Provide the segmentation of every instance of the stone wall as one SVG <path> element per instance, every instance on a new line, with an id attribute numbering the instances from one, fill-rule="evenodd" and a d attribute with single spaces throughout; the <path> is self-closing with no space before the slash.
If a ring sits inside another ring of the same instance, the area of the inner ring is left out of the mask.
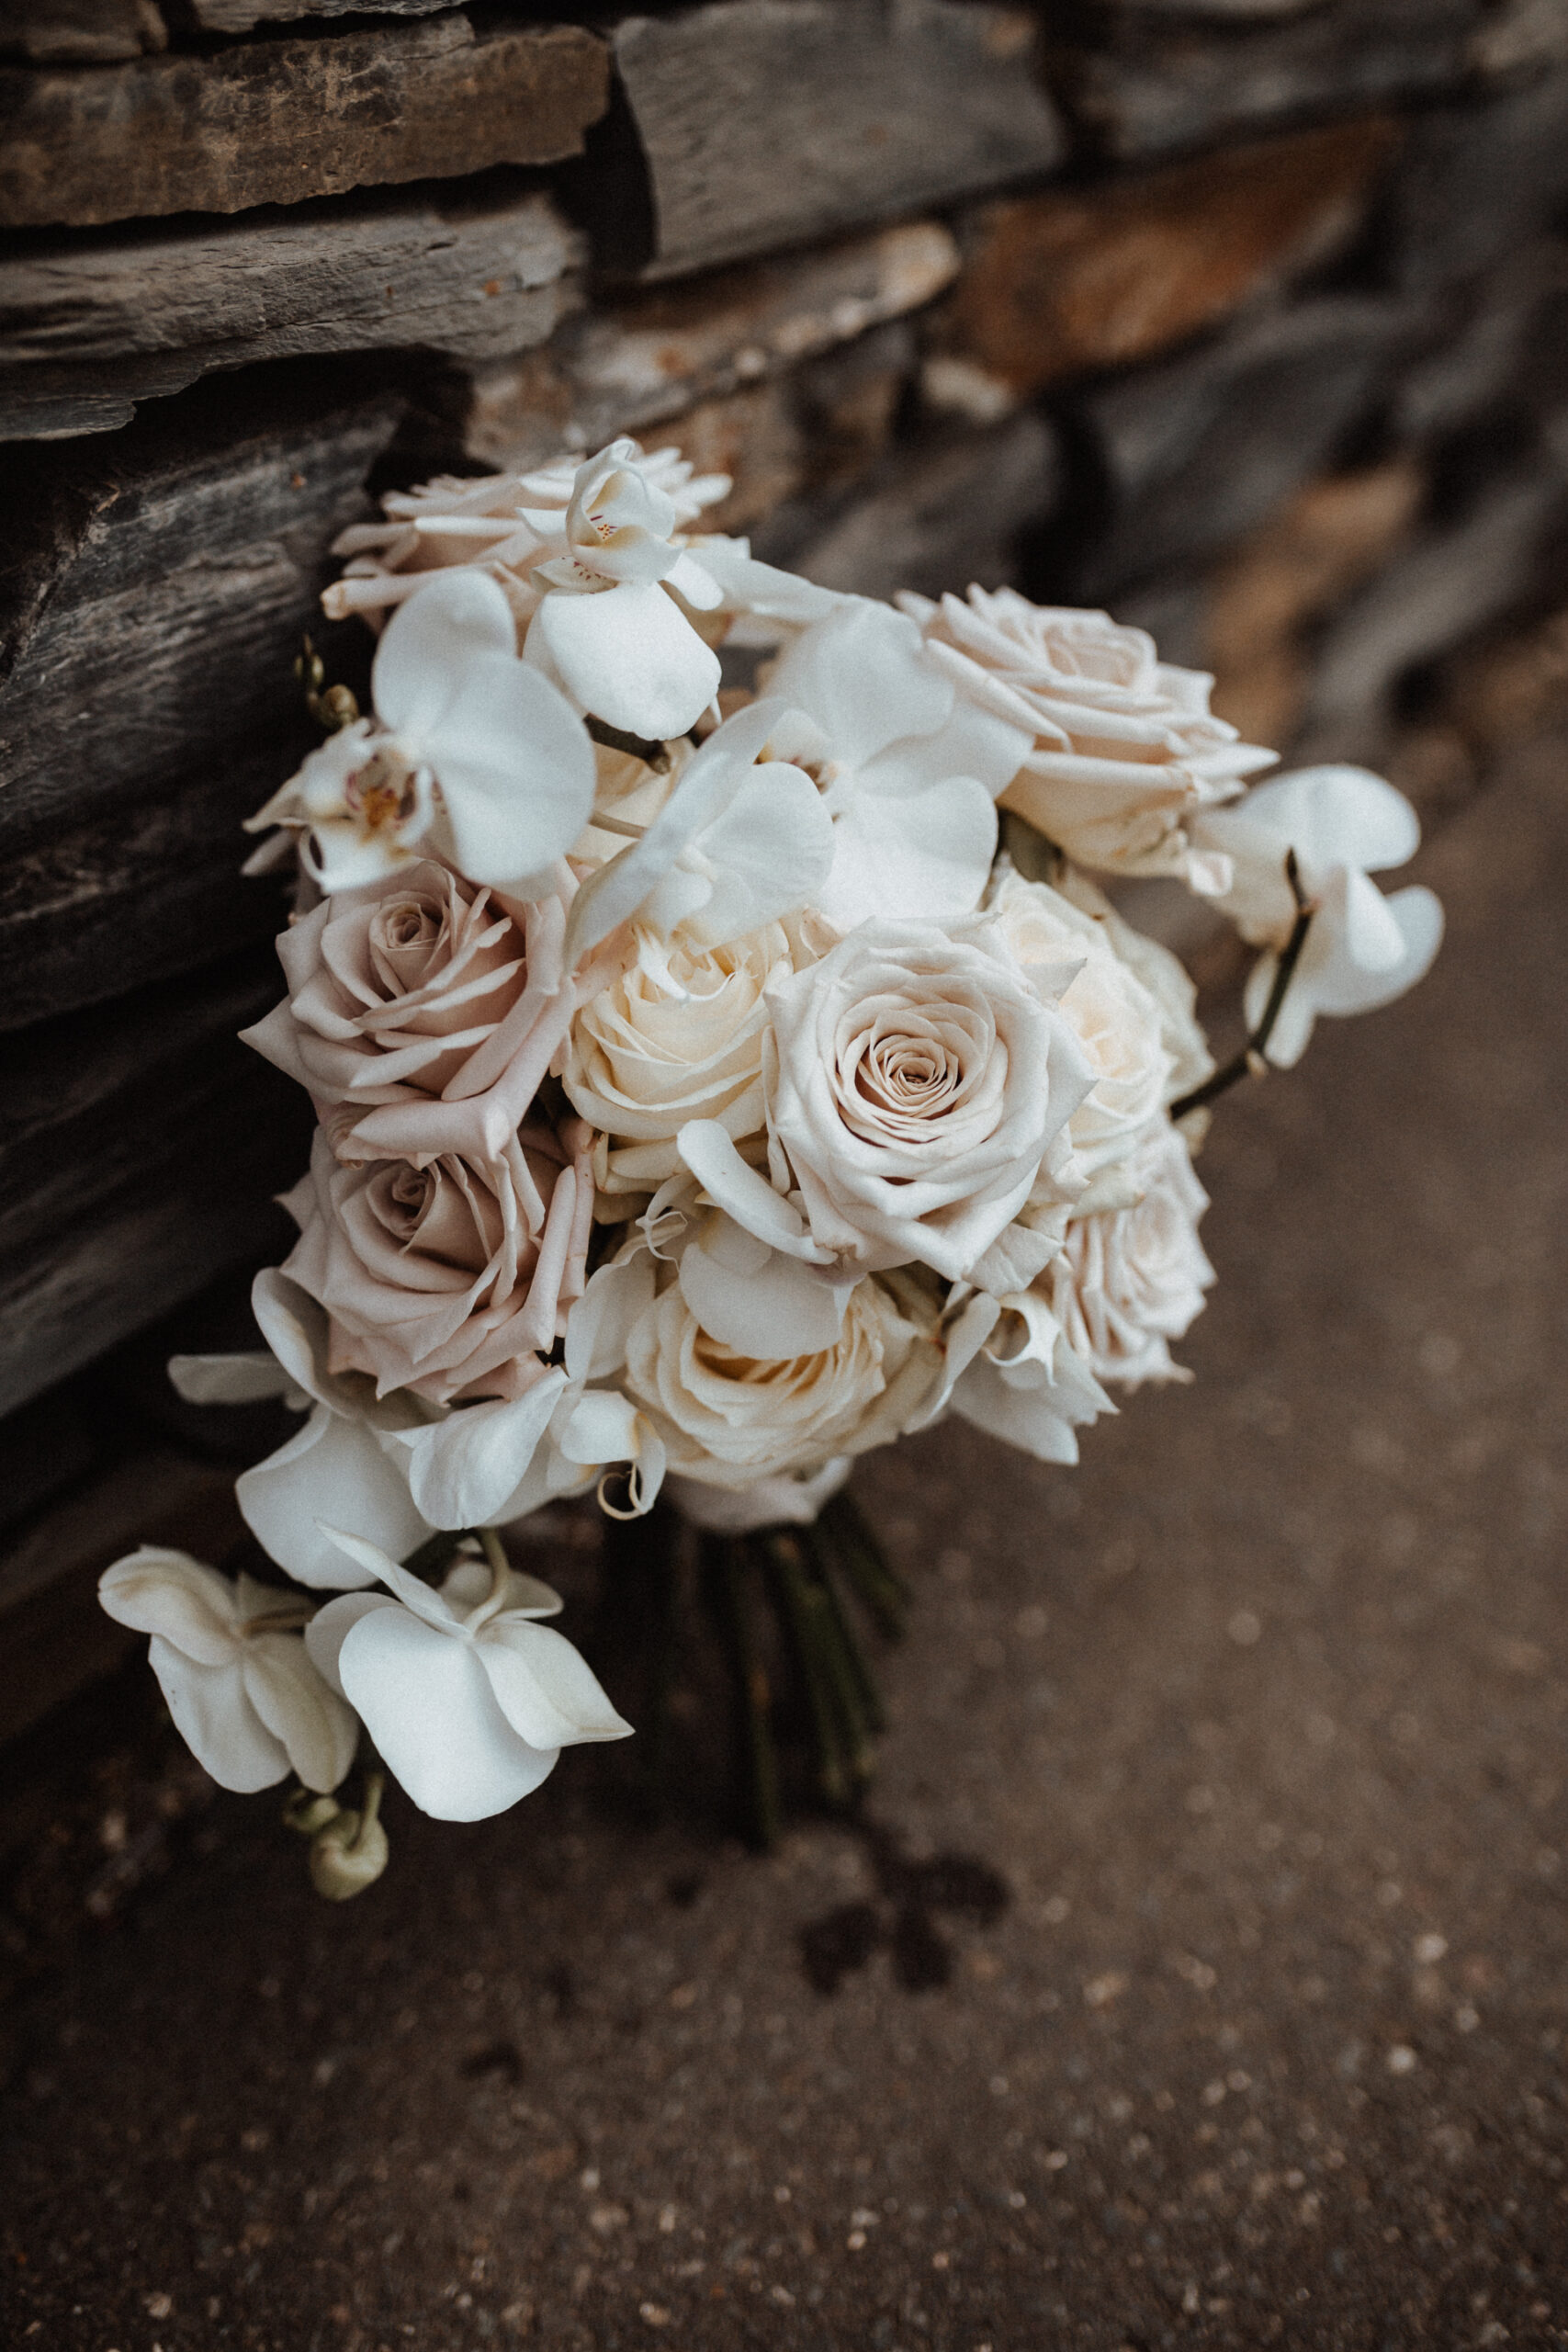
<path id="1" fill-rule="evenodd" d="M 276 996 L 276 886 L 239 879 L 239 827 L 311 740 L 290 667 L 308 628 L 335 676 L 363 678 L 368 639 L 318 614 L 332 537 L 380 489 L 435 471 L 502 469 L 631 431 L 735 477 L 716 523 L 820 581 L 874 594 L 1014 581 L 1040 600 L 1101 605 L 1152 629 L 1168 657 L 1215 671 L 1221 714 L 1296 755 L 1382 763 L 1438 824 L 1499 742 L 1538 728 L 1568 694 L 1568 0 L 1077 0 L 1032 8 L 972 0 L 729 0 L 635 16 L 386 0 L 373 17 L 344 0 L 14 0 L 0 17 L 0 435 L 6 554 L 0 589 L 0 999 L 6 1112 L 0 1199 L 0 1737 L 33 1720 L 123 1639 L 89 1605 L 96 1571 L 131 1540 L 163 1534 L 218 1557 L 236 1538 L 229 1479 L 274 1437 L 258 1420 L 218 1440 L 162 1383 L 166 1347 L 243 1342 L 247 1274 L 282 1238 L 271 1196 L 303 1159 L 302 1097 L 232 1040 Z"/>

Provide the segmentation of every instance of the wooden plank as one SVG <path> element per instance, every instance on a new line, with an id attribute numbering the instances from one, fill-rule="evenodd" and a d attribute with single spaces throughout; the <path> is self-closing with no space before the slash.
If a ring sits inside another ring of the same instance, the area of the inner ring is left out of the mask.
<path id="1" fill-rule="evenodd" d="M 461 10 L 437 17 L 365 31 L 244 43 L 207 55 L 166 55 L 85 72 L 0 68 L 0 225 L 86 224 L 186 211 L 228 213 L 377 185 L 473 173 L 499 164 L 543 164 L 581 153 L 586 130 L 604 111 L 608 93 L 606 48 L 595 35 L 576 26 L 474 26 Z"/>
<path id="2" fill-rule="evenodd" d="M 162 989 L 25 1033 L 5 1049 L 7 1132 L 0 1164 L 5 1188 L 0 1216 L 0 1413 L 28 1400 L 209 1283 L 219 1272 L 287 1245 L 288 1227 L 272 1196 L 298 1177 L 308 1153 L 311 1110 L 305 1093 L 240 1044 L 233 1032 L 276 1000 L 277 976 L 254 960 L 225 971 L 201 990 Z"/>
<path id="3" fill-rule="evenodd" d="M 449 6 L 451 0 L 183 0 L 189 16 L 202 31 L 235 35 L 249 32 L 259 25 L 338 17 L 360 14 L 409 17 L 434 14 Z"/>
<path id="4" fill-rule="evenodd" d="M 606 224 L 606 252 L 613 265 L 660 277 L 808 240 L 1052 169 L 1066 153 L 1059 119 L 1033 73 L 1034 19 L 1024 10 L 958 0 L 716 0 L 716 5 L 624 21 L 613 34 L 616 68 L 649 176 L 652 224 L 635 230 L 626 215 Z"/>
<path id="5" fill-rule="evenodd" d="M 419 201 L 382 197 L 303 206 L 285 212 L 93 239 L 56 235 L 0 263 L 0 437 L 52 437 L 117 428 L 129 422 L 140 399 L 175 392 L 209 371 L 286 356 L 397 348 L 422 349 L 476 363 L 520 354 L 548 337 L 577 293 L 565 274 L 582 259 L 581 242 L 544 194 L 521 190 L 508 178 L 478 193 L 434 191 Z"/>
<path id="6" fill-rule="evenodd" d="M 187 776 L 199 761 L 246 741 L 276 741 L 298 705 L 290 665 L 303 630 L 321 628 L 318 592 L 334 568 L 328 548 L 337 530 L 367 509 L 361 484 L 398 424 L 394 399 L 347 400 L 340 378 L 324 388 L 293 387 L 258 371 L 243 391 L 210 387 L 167 404 L 113 439 L 17 457 L 6 489 L 13 542 L 21 549 L 0 590 L 0 842 L 11 854 L 49 830 L 81 824 L 108 808 L 146 802 L 153 781 Z"/>
<path id="7" fill-rule="evenodd" d="M 1101 153 L 1118 160 L 1151 158 L 1216 143 L 1228 136 L 1325 114 L 1341 115 L 1393 101 L 1416 100 L 1461 85 L 1469 67 L 1468 42 L 1483 14 L 1479 0 L 1336 0 L 1268 19 L 1262 8 L 1236 9 L 1227 26 L 1194 26 L 1173 4 L 1162 22 L 1135 0 L 1114 0 L 1083 35 L 1052 29 L 1050 48 L 1052 87 L 1089 142 Z"/>
<path id="8" fill-rule="evenodd" d="M 530 464 L 565 448 L 599 447 L 621 432 L 637 432 L 678 415 L 701 400 L 728 395 L 920 307 L 950 284 L 960 266 L 957 246 L 945 226 L 929 219 L 882 229 L 809 252 L 709 273 L 688 283 L 655 288 L 570 317 L 546 347 L 472 372 L 464 438 L 470 458 L 496 468 Z"/>
<path id="9" fill-rule="evenodd" d="M 55 62 L 85 64 L 113 62 L 163 51 L 167 46 L 168 31 L 154 0 L 0 0 L 0 56 L 20 56 L 33 62 Z"/>

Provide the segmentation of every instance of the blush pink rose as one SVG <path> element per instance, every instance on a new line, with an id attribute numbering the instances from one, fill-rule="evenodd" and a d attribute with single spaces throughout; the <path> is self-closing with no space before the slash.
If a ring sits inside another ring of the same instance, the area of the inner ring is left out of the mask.
<path id="1" fill-rule="evenodd" d="M 441 1153 L 422 1167 L 400 1159 L 343 1163 L 319 1128 L 310 1173 L 286 1200 L 301 1233 L 282 1271 L 323 1306 L 329 1318 L 328 1371 L 370 1374 L 379 1395 L 403 1388 L 438 1402 L 520 1396 L 545 1373 L 544 1356 L 563 1333 L 567 1310 L 584 1289 L 593 1195 L 590 1129 L 572 1119 L 557 1132 L 529 1124 L 493 1160 Z"/>

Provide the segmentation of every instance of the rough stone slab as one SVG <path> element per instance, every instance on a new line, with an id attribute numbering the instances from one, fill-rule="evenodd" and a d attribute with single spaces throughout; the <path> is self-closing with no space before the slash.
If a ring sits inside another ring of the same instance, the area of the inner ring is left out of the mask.
<path id="1" fill-rule="evenodd" d="M 717 5 L 624 21 L 613 35 L 616 69 L 648 172 L 652 212 L 651 243 L 638 251 L 628 231 L 606 240 L 612 262 L 660 277 L 828 235 L 860 223 L 993 187 L 1055 166 L 1066 151 L 1058 118 L 1033 73 L 1034 21 L 1021 9 L 948 0 L 717 0 Z"/>
<path id="2" fill-rule="evenodd" d="M 410 17 L 437 13 L 450 5 L 450 0 L 185 0 L 185 5 L 197 26 L 206 32 L 233 35 L 248 32 L 261 25 L 364 14 Z"/>
<path id="3" fill-rule="evenodd" d="M 1362 216 L 1370 185 L 1402 137 L 1395 122 L 1374 115 L 1355 122 L 1251 142 L 1134 178 L 998 201 L 985 208 L 968 231 L 963 276 L 933 322 L 932 343 L 949 363 L 960 360 L 1016 398 L 1071 376 L 1142 359 L 1184 339 L 1325 259 L 1350 236 Z"/>
<path id="4" fill-rule="evenodd" d="M 1278 22 L 1226 27 L 1153 21 L 1140 9 L 1117 10 L 1083 43 L 1052 40 L 1052 85 L 1086 139 L 1107 156 L 1128 162 L 1197 148 L 1290 119 L 1351 111 L 1458 87 L 1469 66 L 1467 41 L 1482 17 L 1479 0 L 1334 0 Z"/>
<path id="5" fill-rule="evenodd" d="M 886 599 L 902 586 L 934 597 L 950 589 L 961 594 L 973 582 L 993 588 L 1016 579 L 1021 535 L 1048 514 L 1060 491 L 1061 464 L 1056 439 L 1048 425 L 1033 415 L 1021 415 L 991 432 L 897 455 L 847 506 L 841 500 L 824 516 L 787 512 L 754 539 L 755 551 L 765 560 L 787 564 L 826 586 Z"/>
<path id="6" fill-rule="evenodd" d="M 279 989 L 269 956 L 262 955 L 200 984 L 175 984 L 27 1032 L 6 1046 L 6 1098 L 15 1110 L 0 1156 L 6 1195 L 0 1213 L 0 1413 L 49 1386 L 285 1233 L 272 1198 L 305 1164 L 311 1117 L 309 1098 L 239 1043 L 234 1032 L 275 1001 Z"/>
<path id="7" fill-rule="evenodd" d="M 542 164 L 580 153 L 587 128 L 604 111 L 608 53 L 598 37 L 576 26 L 473 26 L 461 10 L 434 19 L 364 31 L 243 44 L 205 56 L 170 55 L 81 74 L 0 68 L 0 225 L 88 224 L 185 211 L 228 213 L 380 184 L 476 172 L 499 164 Z"/>
<path id="8" fill-rule="evenodd" d="M 1105 479 L 1109 526 L 1095 532 L 1070 582 L 1075 598 L 1095 600 L 1240 538 L 1303 482 L 1330 464 L 1341 441 L 1368 407 L 1411 337 L 1412 322 L 1404 308 L 1369 297 L 1325 297 L 1263 318 L 1183 356 L 1078 393 L 1066 404 L 1098 446 Z"/>
<path id="9" fill-rule="evenodd" d="M 1434 110 L 1415 121 L 1407 148 L 1390 181 L 1386 208 L 1378 224 L 1380 250 L 1397 282 L 1417 293 L 1488 271 L 1561 213 L 1568 198 L 1568 70 L 1562 70 L 1504 91 L 1485 104 Z"/>
<path id="10" fill-rule="evenodd" d="M 284 356 L 412 347 L 477 362 L 521 353 L 548 337 L 574 294 L 563 274 L 582 258 L 580 240 L 544 195 L 507 189 L 481 197 L 437 193 L 420 202 L 378 198 L 292 209 L 282 215 L 121 235 L 103 243 L 64 242 L 0 261 L 0 438 L 62 436 L 120 427 L 140 400 L 179 390 L 209 371 Z"/>
<path id="11" fill-rule="evenodd" d="M 81 452 L 65 445 L 13 467 L 9 522 L 20 556 L 9 576 L 0 626 L 0 834 L 8 854 L 116 808 L 145 804 L 153 786 L 258 741 L 276 742 L 298 707 L 291 665 L 304 630 L 321 632 L 318 592 L 333 567 L 327 550 L 333 534 L 366 510 L 362 482 L 398 423 L 399 404 L 380 398 L 336 402 L 254 381 L 244 394 L 199 392 Z"/>
<path id="12" fill-rule="evenodd" d="M 598 447 L 619 432 L 639 430 L 679 414 L 696 401 L 731 392 L 913 311 L 941 292 L 959 270 L 959 253 L 951 233 L 940 221 L 925 220 L 887 227 L 812 252 L 715 272 L 688 284 L 651 288 L 569 318 L 546 348 L 472 372 L 464 444 L 475 461 L 501 467 L 532 463 L 562 448 Z"/>
<path id="13" fill-rule="evenodd" d="M 167 28 L 154 0 L 6 0 L 0 11 L 0 57 L 20 57 L 35 63 L 97 64 L 118 62 L 162 51 L 167 45 Z"/>

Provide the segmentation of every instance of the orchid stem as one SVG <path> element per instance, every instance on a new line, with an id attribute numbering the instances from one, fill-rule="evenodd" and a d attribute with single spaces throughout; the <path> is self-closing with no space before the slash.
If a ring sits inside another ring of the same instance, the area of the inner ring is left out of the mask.
<path id="1" fill-rule="evenodd" d="M 482 1527 L 476 1531 L 484 1554 L 498 1585 L 510 1574 L 510 1564 L 498 1530 L 493 1527 Z"/>
<path id="2" fill-rule="evenodd" d="M 807 1546 L 832 1623 L 835 1638 L 854 1697 L 855 1705 L 867 1731 L 877 1734 L 886 1729 L 886 1711 L 878 1687 L 840 1600 L 832 1574 L 829 1555 L 812 1530 Z"/>
<path id="3" fill-rule="evenodd" d="M 1316 905 L 1302 888 L 1296 854 L 1293 848 L 1287 853 L 1285 869 L 1296 910 L 1291 935 L 1280 957 L 1263 1014 L 1240 1050 L 1204 1082 L 1169 1104 L 1169 1116 L 1177 1122 L 1191 1112 L 1206 1106 L 1247 1076 L 1263 1076 L 1272 1066 L 1267 1060 L 1267 1049 L 1303 949 Z"/>

